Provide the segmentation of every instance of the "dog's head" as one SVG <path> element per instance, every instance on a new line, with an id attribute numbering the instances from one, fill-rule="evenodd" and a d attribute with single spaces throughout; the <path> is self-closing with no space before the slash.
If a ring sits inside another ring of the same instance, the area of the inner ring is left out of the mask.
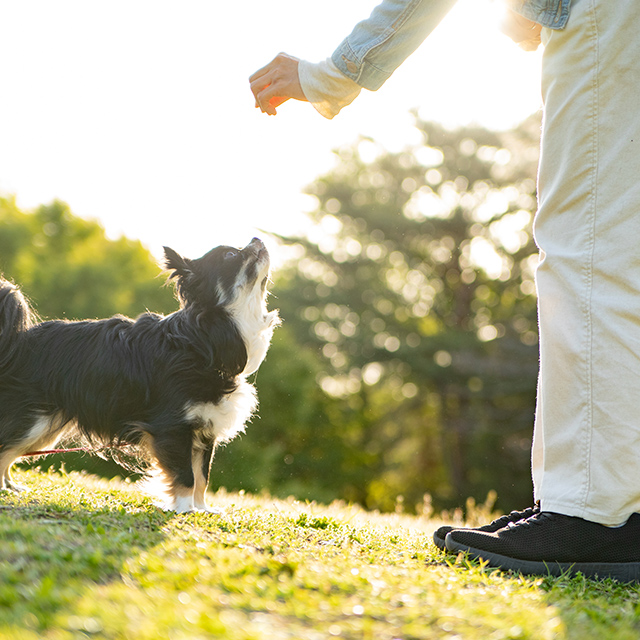
<path id="1" fill-rule="evenodd" d="M 175 279 L 177 292 L 183 307 L 196 306 L 202 311 L 224 308 L 229 309 L 233 306 L 256 298 L 261 300 L 265 299 L 270 266 L 269 253 L 260 239 L 254 238 L 245 248 L 239 249 L 228 246 L 216 247 L 200 258 L 191 260 L 183 257 L 169 247 L 164 247 L 166 261 L 164 266 L 171 271 L 170 278 Z"/>
<path id="2" fill-rule="evenodd" d="M 278 323 L 277 311 L 268 312 L 266 307 L 267 285 L 269 280 L 270 260 L 268 252 L 261 240 L 254 238 L 246 247 L 239 249 L 228 246 L 218 246 L 200 258 L 192 260 L 183 257 L 170 248 L 165 247 L 165 267 L 171 271 L 170 278 L 176 280 L 176 290 L 183 309 L 192 310 L 201 318 L 227 316 L 232 320 L 246 347 L 247 359 L 242 371 L 247 374 L 255 371 L 266 353 L 273 329 Z"/>

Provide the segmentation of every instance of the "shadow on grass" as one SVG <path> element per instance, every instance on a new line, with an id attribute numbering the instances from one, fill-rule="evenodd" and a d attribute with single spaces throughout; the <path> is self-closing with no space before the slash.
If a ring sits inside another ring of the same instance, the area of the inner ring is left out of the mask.
<path id="1" fill-rule="evenodd" d="M 38 633 L 54 626 L 61 612 L 74 613 L 76 604 L 89 589 L 122 582 L 123 567 L 128 560 L 161 543 L 165 537 L 163 527 L 175 514 L 165 512 L 153 506 L 150 500 L 118 489 L 93 491 L 75 487 L 70 476 L 44 474 L 27 494 L 0 493 L 0 629 L 23 629 Z M 26 484 L 36 476 L 30 473 Z M 88 624 L 77 618 L 80 626 Z"/>
<path id="2" fill-rule="evenodd" d="M 593 638 L 640 638 L 640 585 L 636 583 L 621 583 L 610 579 L 600 580 L 590 579 L 579 574 L 572 577 L 564 576 L 557 578 L 546 577 L 541 580 L 541 588 L 546 592 L 545 601 L 557 610 L 567 632 L 567 638 L 574 638 L 582 640 Z"/>
<path id="3" fill-rule="evenodd" d="M 451 566 L 466 569 L 471 576 L 479 571 L 488 577 L 496 578 L 515 579 L 535 592 L 539 592 L 545 605 L 550 608 L 549 628 L 552 637 L 570 640 L 586 640 L 607 638 L 612 640 L 640 638 L 640 583 L 621 583 L 611 579 L 598 580 L 586 577 L 579 573 L 573 576 L 568 573 L 559 577 L 548 576 L 522 576 L 516 573 L 488 567 L 483 563 L 461 554 L 454 559 L 451 555 L 444 560 Z M 539 637 L 548 637 L 542 633 Z"/>

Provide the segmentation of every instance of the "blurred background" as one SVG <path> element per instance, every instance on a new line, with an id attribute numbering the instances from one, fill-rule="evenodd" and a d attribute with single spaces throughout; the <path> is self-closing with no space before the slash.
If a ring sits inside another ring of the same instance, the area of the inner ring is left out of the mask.
<path id="1" fill-rule="evenodd" d="M 524 53 L 499 32 L 500 2 L 461 0 L 437 30 L 377 93 L 366 92 L 330 122 L 305 103 L 288 102 L 271 118 L 255 109 L 247 78 L 281 51 L 314 61 L 326 58 L 376 1 L 301 3 L 290 0 L 239 3 L 189 2 L 0 1 L 0 63 L 5 91 L 0 104 L 0 271 L 23 287 L 42 317 L 95 318 L 117 313 L 172 312 L 177 305 L 157 266 L 162 244 L 194 258 L 218 244 L 244 245 L 256 234 L 266 241 L 277 265 L 270 306 L 280 308 L 284 322 L 256 379 L 261 406 L 245 435 L 217 452 L 211 486 L 325 501 L 343 499 L 381 510 L 450 509 L 495 490 L 502 511 L 531 503 L 529 452 L 535 401 L 537 342 L 533 272 L 537 258 L 531 236 L 540 117 L 539 53 Z M 69 454 L 65 464 L 108 474 L 122 474 L 115 466 Z"/>

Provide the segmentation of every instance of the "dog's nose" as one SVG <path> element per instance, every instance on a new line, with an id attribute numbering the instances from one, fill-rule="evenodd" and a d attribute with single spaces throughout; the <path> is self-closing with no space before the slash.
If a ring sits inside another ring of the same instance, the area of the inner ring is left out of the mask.
<path id="1" fill-rule="evenodd" d="M 246 248 L 249 249 L 257 255 L 265 250 L 265 246 L 263 242 L 258 238 L 254 237 Z"/>

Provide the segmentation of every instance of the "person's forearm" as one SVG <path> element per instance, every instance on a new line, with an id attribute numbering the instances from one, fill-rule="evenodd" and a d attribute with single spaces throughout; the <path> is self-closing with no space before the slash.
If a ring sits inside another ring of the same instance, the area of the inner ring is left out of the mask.
<path id="1" fill-rule="evenodd" d="M 300 78 L 299 59 L 285 54 L 280 54 L 267 65 L 253 74 L 250 79 L 251 87 L 257 106 L 265 113 L 275 116 L 277 107 L 289 99 L 308 100 L 307 93 L 311 95 L 310 101 L 324 117 L 332 117 L 343 107 L 353 101 L 359 92 L 359 86 L 376 91 L 393 72 L 422 42 L 455 4 L 456 0 L 383 0 L 374 10 L 369 18 L 358 23 L 351 33 L 334 52 L 330 60 L 315 65 L 302 61 L 302 78 Z"/>
<path id="2" fill-rule="evenodd" d="M 333 53 L 332 59 L 337 68 L 345 75 L 366 89 L 377 91 L 395 70 L 427 37 L 455 4 L 457 0 L 384 0 L 373 11 L 369 18 L 358 23 L 350 34 Z"/>

